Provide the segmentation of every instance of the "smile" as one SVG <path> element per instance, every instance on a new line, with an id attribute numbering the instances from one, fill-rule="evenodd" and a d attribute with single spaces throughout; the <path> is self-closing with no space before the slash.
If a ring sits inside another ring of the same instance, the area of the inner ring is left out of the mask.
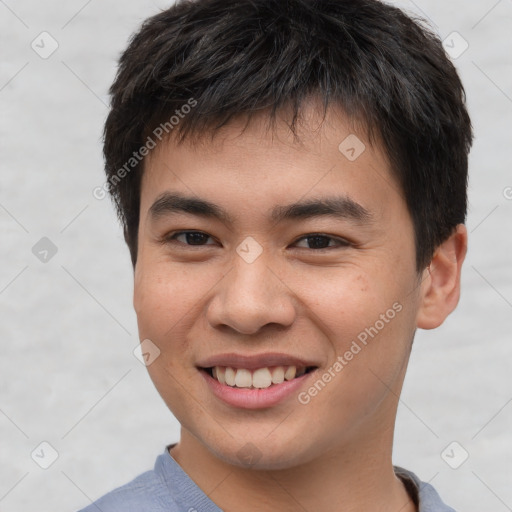
<path id="1" fill-rule="evenodd" d="M 313 366 L 307 367 L 290 366 L 284 366 L 264 367 L 253 370 L 242 368 L 237 368 L 218 366 L 204 369 L 210 376 L 221 384 L 236 388 L 257 389 L 264 389 L 281 384 L 285 381 L 290 381 L 303 375 L 315 369 Z"/>

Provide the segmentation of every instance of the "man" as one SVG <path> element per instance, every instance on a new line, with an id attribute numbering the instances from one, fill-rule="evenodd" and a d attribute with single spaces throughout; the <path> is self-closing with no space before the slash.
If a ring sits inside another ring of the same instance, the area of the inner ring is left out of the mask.
<path id="1" fill-rule="evenodd" d="M 134 267 L 134 305 L 150 378 L 181 426 L 181 438 L 158 457 L 154 469 L 98 500 L 84 511 L 318 511 L 450 511 L 435 490 L 412 473 L 392 465 L 392 442 L 397 406 L 416 329 L 434 329 L 455 309 L 459 298 L 461 268 L 467 249 L 466 214 L 467 158 L 473 135 L 460 80 L 436 36 L 398 9 L 375 0 L 237 0 L 185 0 L 146 21 L 121 57 L 105 131 L 106 187 L 116 203 Z"/>

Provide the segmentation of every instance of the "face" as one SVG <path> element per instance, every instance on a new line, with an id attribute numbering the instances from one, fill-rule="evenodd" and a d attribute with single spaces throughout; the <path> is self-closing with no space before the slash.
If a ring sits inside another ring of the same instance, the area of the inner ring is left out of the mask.
<path id="1" fill-rule="evenodd" d="M 218 458 L 242 466 L 244 454 L 251 450 L 256 468 L 283 468 L 296 466 L 328 452 L 379 440 L 379 433 L 391 430 L 414 332 L 419 304 L 413 226 L 406 204 L 382 150 L 333 110 L 322 124 L 309 107 L 300 131 L 300 143 L 295 142 L 284 122 L 272 132 L 266 130 L 266 117 L 255 118 L 242 133 L 244 122 L 231 122 L 212 141 L 179 145 L 171 140 L 155 149 L 146 162 L 141 193 L 138 257 L 135 272 L 134 301 L 141 340 L 149 340 L 156 357 L 147 368 L 157 389 L 185 431 Z"/>

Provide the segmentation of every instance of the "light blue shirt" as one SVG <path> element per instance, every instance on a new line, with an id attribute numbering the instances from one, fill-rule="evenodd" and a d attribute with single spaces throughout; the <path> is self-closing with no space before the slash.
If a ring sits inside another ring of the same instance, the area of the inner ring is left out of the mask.
<path id="1" fill-rule="evenodd" d="M 183 470 L 169 453 L 167 446 L 165 452 L 158 456 L 153 470 L 148 471 L 140 475 L 130 482 L 110 492 L 79 512 L 223 512 L 192 480 Z M 404 482 L 409 492 L 417 497 L 419 512 L 456 512 L 443 503 L 435 489 L 430 484 L 422 482 L 414 473 L 395 466 L 395 472 Z"/>

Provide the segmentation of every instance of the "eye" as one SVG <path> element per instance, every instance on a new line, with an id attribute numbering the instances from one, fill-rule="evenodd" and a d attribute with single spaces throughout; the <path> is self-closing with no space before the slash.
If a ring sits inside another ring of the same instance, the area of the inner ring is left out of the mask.
<path id="1" fill-rule="evenodd" d="M 330 249 L 338 247 L 345 247 L 350 245 L 350 243 L 343 239 L 335 237 L 320 233 L 314 233 L 303 236 L 294 243 L 297 244 L 303 240 L 310 246 L 308 247 L 300 247 L 305 248 L 312 249 L 317 251 L 321 250 Z M 330 246 L 330 245 L 331 241 L 338 245 Z"/>
<path id="2" fill-rule="evenodd" d="M 341 238 L 331 236 L 321 233 L 312 233 L 303 236 L 292 244 L 302 249 L 310 249 L 317 252 L 351 245 L 349 242 Z M 206 243 L 209 239 L 215 240 L 206 233 L 198 231 L 179 231 L 181 232 L 172 233 L 166 236 L 162 240 L 163 243 L 176 243 L 187 246 L 198 246 L 213 245 Z M 298 243 L 306 243 L 306 246 L 299 247 Z"/>
<path id="3" fill-rule="evenodd" d="M 178 241 L 178 242 L 186 245 L 195 246 L 212 245 L 203 243 L 210 238 L 213 240 L 211 236 L 203 232 L 197 231 L 180 231 L 166 236 L 163 241 L 167 243 L 169 242 Z M 178 240 L 182 236 L 182 241 Z"/>

